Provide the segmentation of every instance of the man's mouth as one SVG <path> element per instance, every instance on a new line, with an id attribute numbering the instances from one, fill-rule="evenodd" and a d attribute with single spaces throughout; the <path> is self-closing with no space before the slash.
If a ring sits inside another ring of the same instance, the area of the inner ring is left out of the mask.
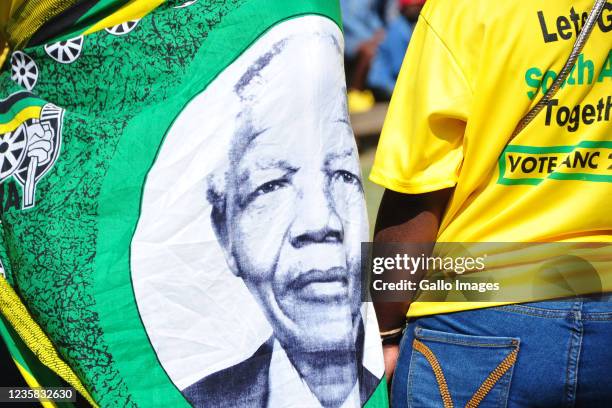
<path id="1" fill-rule="evenodd" d="M 318 302 L 323 302 L 343 300 L 348 302 L 348 276 L 345 268 L 341 267 L 335 267 L 326 270 L 314 269 L 302 273 L 289 285 L 289 289 L 295 293 L 300 298 L 305 301 Z"/>

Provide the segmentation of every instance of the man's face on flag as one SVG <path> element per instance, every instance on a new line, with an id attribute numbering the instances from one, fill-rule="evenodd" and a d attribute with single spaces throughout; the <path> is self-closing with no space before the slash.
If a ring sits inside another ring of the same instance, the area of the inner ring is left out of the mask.
<path id="1" fill-rule="evenodd" d="M 229 261 L 262 307 L 278 338 L 286 349 L 307 351 L 354 349 L 355 328 L 359 317 L 359 301 L 360 247 L 365 210 L 359 163 L 347 114 L 341 53 L 333 37 L 291 38 L 279 43 L 276 49 L 259 60 L 259 70 L 238 85 L 243 108 L 238 118 L 241 123 L 239 132 L 235 135 L 231 154 L 234 165 L 229 169 L 226 179 L 225 217 L 226 247 Z"/>

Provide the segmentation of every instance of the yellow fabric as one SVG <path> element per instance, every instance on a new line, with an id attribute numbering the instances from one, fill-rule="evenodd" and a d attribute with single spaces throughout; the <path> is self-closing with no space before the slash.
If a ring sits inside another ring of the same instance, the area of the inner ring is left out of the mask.
<path id="1" fill-rule="evenodd" d="M 60 357 L 51 342 L 41 328 L 33 319 L 13 289 L 4 278 L 0 276 L 0 311 L 15 331 L 27 346 L 38 358 L 41 362 L 62 378 L 80 393 L 95 407 L 97 406 L 77 376 L 67 364 Z"/>
<path id="2" fill-rule="evenodd" d="M 20 365 L 17 361 L 13 360 L 17 367 L 27 384 L 31 388 L 37 388 L 42 386 L 38 382 L 25 368 Z M 52 401 L 40 401 L 40 404 L 45 408 L 55 408 L 56 404 Z"/>
<path id="3" fill-rule="evenodd" d="M 72 6 L 77 0 L 43 0 L 31 1 L 25 5 L 25 0 L 1 0 L 0 5 L 0 68 L 4 63 L 12 46 L 14 50 L 23 46 L 36 31 L 48 20 Z M 86 30 L 85 35 L 131 20 L 140 19 L 165 1 L 163 0 L 132 0 L 109 16 L 101 20 Z"/>
<path id="4" fill-rule="evenodd" d="M 29 119 L 38 119 L 42 108 L 39 106 L 32 106 L 23 109 L 19 112 L 8 122 L 0 125 L 0 134 L 4 134 L 12 131 Z"/>
<path id="5" fill-rule="evenodd" d="M 25 0 L 4 0 L 0 2 L 0 67 L 3 65 L 9 53 L 8 38 L 6 34 L 6 26 L 8 22 L 10 17 L 14 12 Z"/>
<path id="6" fill-rule="evenodd" d="M 132 0 L 124 6 L 111 15 L 92 26 L 83 33 L 86 35 L 110 27 L 114 26 L 127 21 L 139 19 L 148 14 L 152 10 L 162 4 L 165 0 Z"/>
<path id="7" fill-rule="evenodd" d="M 76 0 L 31 0 L 20 5 L 15 4 L 11 9 L 9 18 L 6 24 L 5 33 L 7 37 L 9 45 L 15 49 L 21 49 L 38 29 L 51 19 L 69 8 L 76 3 Z"/>
<path id="8" fill-rule="evenodd" d="M 0 68 L 3 66 L 7 58 L 10 51 L 8 44 L 2 37 L 0 34 Z"/>
<path id="9" fill-rule="evenodd" d="M 496 2 L 484 0 L 429 0 L 414 31 L 386 118 L 370 179 L 389 189 L 408 194 L 418 194 L 450 187 L 456 187 L 438 234 L 438 242 L 532 242 L 577 241 L 612 242 L 612 133 L 610 99 L 612 87 L 612 8 L 609 3 L 568 80 L 556 96 L 557 105 L 548 107 L 512 142 L 511 147 L 529 152 L 505 154 L 503 174 L 498 159 L 520 118 L 539 100 L 565 62 L 576 39 L 576 26 L 581 29 L 582 13 L 591 11 L 593 0 L 538 2 L 527 0 Z M 409 316 L 434 314 L 492 306 L 502 303 L 416 303 L 410 307 Z M 612 290 L 612 280 L 605 276 L 603 290 Z M 588 153 L 594 168 L 579 161 Z"/>
<path id="10" fill-rule="evenodd" d="M 0 4 L 0 30 L 3 31 L 10 17 L 15 11 L 17 9 L 26 1 L 24 0 L 3 0 Z"/>
<path id="11" fill-rule="evenodd" d="M 0 3 L 0 67 L 2 67 L 12 49 L 19 48 L 23 46 L 29 39 L 45 22 L 74 4 L 76 0 L 31 0 L 27 2 L 24 0 L 2 0 Z"/>

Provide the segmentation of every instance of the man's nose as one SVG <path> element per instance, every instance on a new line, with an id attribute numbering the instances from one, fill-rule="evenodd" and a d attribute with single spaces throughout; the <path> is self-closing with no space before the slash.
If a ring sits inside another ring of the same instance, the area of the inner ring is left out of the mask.
<path id="1" fill-rule="evenodd" d="M 295 248 L 299 248 L 309 244 L 327 242 L 334 243 L 341 243 L 343 240 L 343 228 L 341 219 L 336 210 L 330 193 L 322 186 L 316 186 L 316 183 L 311 183 L 309 187 L 302 191 L 298 199 L 294 220 L 290 229 L 290 242 Z"/>

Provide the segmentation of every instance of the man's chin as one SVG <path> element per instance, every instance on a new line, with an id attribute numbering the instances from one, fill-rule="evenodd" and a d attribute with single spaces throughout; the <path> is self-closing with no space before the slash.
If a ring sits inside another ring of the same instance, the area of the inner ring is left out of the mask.
<path id="1" fill-rule="evenodd" d="M 355 308 L 347 302 L 339 304 L 324 304 L 304 302 L 296 302 L 293 298 L 291 303 L 279 303 L 280 309 L 284 311 L 284 319 L 274 319 L 279 322 L 289 321 L 293 324 L 283 327 L 275 326 L 274 332 L 285 348 L 299 348 L 306 352 L 330 350 L 354 350 L 357 333 L 356 329 L 359 323 L 359 307 Z"/>
<path id="2" fill-rule="evenodd" d="M 343 351 L 352 352 L 355 348 L 355 336 L 352 324 L 347 324 L 346 320 L 342 321 L 335 321 L 331 320 L 315 322 L 309 325 L 300 325 L 298 332 L 293 335 L 290 341 L 289 347 L 299 349 L 303 352 L 314 352 L 330 350 L 331 351 Z"/>

